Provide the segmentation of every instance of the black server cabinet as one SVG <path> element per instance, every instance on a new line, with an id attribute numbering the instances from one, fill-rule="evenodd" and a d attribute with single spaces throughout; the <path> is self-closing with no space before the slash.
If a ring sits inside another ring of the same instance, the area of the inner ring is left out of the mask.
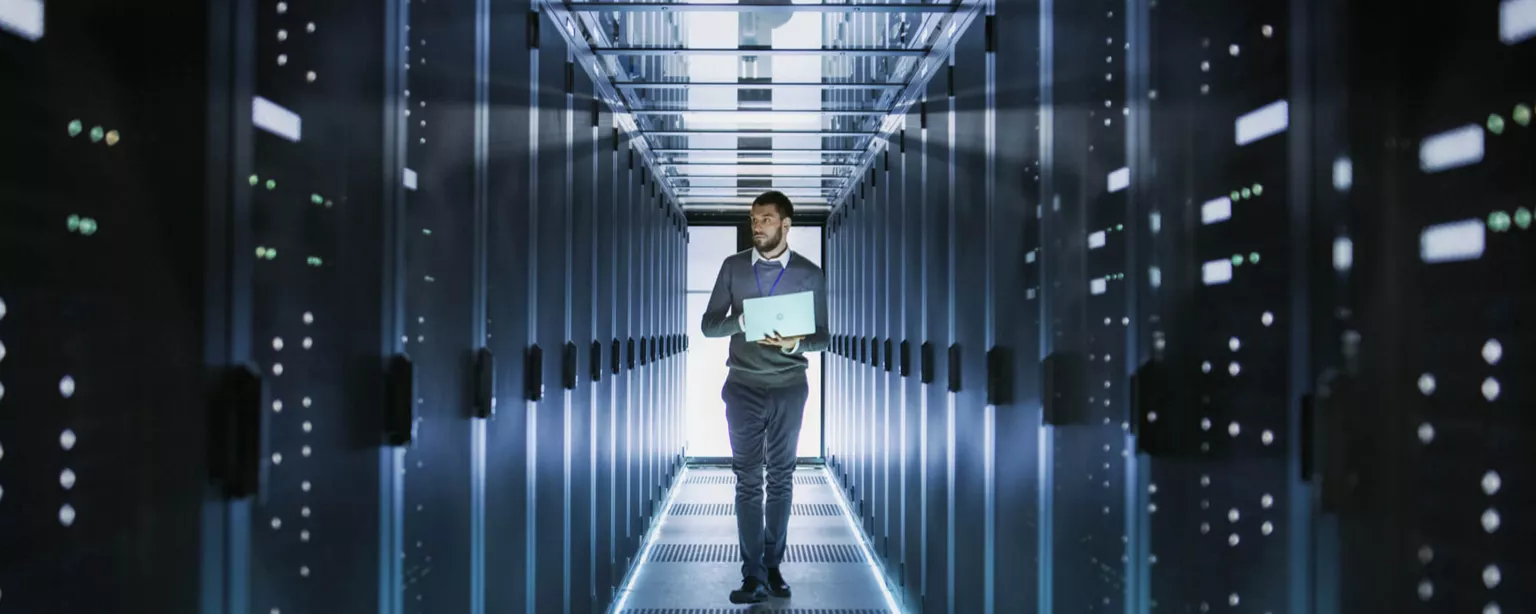
<path id="1" fill-rule="evenodd" d="M 1287 2 L 1226 6 L 1203 2 L 1175 2 L 1148 14 L 1149 48 L 1132 47 L 1131 61 L 1145 51 L 1151 81 L 1133 89 L 1158 91 L 1158 99 L 1132 105 L 1148 134 L 1130 133 L 1132 160 L 1134 217 L 1127 220 L 1138 265 L 1128 278 L 1138 290 L 1134 312 L 1137 445 L 1147 468 L 1139 508 L 1147 528 L 1134 559 L 1146 575 L 1141 599 L 1176 608 L 1239 607 L 1279 612 L 1306 612 L 1310 501 L 1298 479 L 1295 451 L 1298 382 L 1307 380 L 1309 297 L 1304 289 L 1307 230 L 1292 161 L 1308 149 L 1303 130 L 1283 130 L 1293 108 L 1305 103 L 1293 85 L 1290 45 L 1291 13 Z M 1249 131 L 1254 122 L 1269 125 L 1262 136 Z"/>
<path id="2" fill-rule="evenodd" d="M 637 532 L 643 537 L 653 517 L 655 498 L 655 449 L 656 385 L 651 337 L 654 333 L 655 297 L 655 276 L 658 265 L 652 223 L 658 187 L 648 169 L 641 168 L 641 190 L 635 206 L 636 249 L 634 253 L 636 286 L 635 319 L 639 370 L 637 376 L 639 382 L 636 415 L 638 421 L 636 445 L 637 483 Z"/>
<path id="3" fill-rule="evenodd" d="M 1052 83 L 1051 139 L 1041 142 L 1048 174 L 1042 186 L 1043 226 L 1042 280 L 1049 338 L 1045 370 L 1046 408 L 1051 461 L 1047 500 L 1051 545 L 1047 550 L 1052 567 L 1049 606 L 1052 611 L 1124 608 L 1135 579 L 1127 574 L 1131 540 L 1138 538 L 1128 530 L 1131 467 L 1128 426 L 1128 314 L 1126 209 L 1130 176 L 1143 170 L 1128 167 L 1125 145 L 1126 18 L 1123 5 L 1053 3 L 1051 10 L 1051 59 L 1040 81 Z"/>
<path id="4" fill-rule="evenodd" d="M 540 160 L 537 151 L 531 149 L 532 128 L 537 120 L 539 90 L 529 87 L 538 61 L 529 27 L 531 13 L 517 12 L 494 17 L 490 22 L 489 71 L 497 77 L 489 80 L 488 157 L 493 163 L 487 176 L 486 307 L 486 345 L 494 358 L 495 387 L 491 411 L 486 423 L 484 569 L 486 612 L 530 610 L 533 552 L 530 470 L 536 468 L 536 447 L 530 446 L 529 429 L 534 426 L 528 392 L 541 385 L 542 354 L 535 359 L 529 350 L 540 338 L 529 329 L 540 308 L 537 302 L 541 296 L 533 286 L 537 232 L 538 199 L 530 198 Z"/>
<path id="5" fill-rule="evenodd" d="M 359 134 L 376 135 L 384 113 L 382 44 L 368 47 L 363 41 L 381 42 L 383 6 L 346 3 L 334 6 L 261 7 L 235 47 L 253 82 L 233 157 L 245 210 L 228 219 L 247 245 L 235 258 L 255 257 L 230 278 L 231 289 L 250 319 L 231 323 L 248 327 L 250 355 L 264 382 L 264 490 L 251 502 L 248 527 L 230 527 L 231 540 L 249 539 L 249 558 L 231 550 L 232 596 L 246 592 L 250 610 L 347 609 L 378 603 L 380 578 L 377 566 L 356 564 L 380 558 L 380 449 L 384 414 L 384 365 L 378 360 L 382 337 L 384 208 L 378 205 L 386 190 L 378 158 L 387 146 L 382 137 L 354 138 Z M 461 354 L 469 341 L 469 313 L 455 310 L 468 305 L 473 252 L 422 249 L 415 264 L 443 270 L 453 298 L 437 304 L 412 303 L 407 309 L 444 314 L 433 341 L 411 349 L 423 360 L 439 352 Z M 422 446 L 444 446 L 442 437 L 466 433 L 459 390 L 443 390 L 432 409 L 433 430 Z M 449 242 L 461 230 L 463 245 L 472 245 L 472 230 L 460 221 L 475 214 L 470 184 L 463 182 L 408 197 L 464 199 L 442 223 Z M 443 117 L 442 132 L 414 134 L 444 139 L 439 154 L 470 164 L 472 116 Z M 469 564 L 463 542 L 430 537 L 451 568 Z M 474 94 L 457 83 L 441 83 L 419 89 L 421 97 Z M 468 497 L 443 507 L 447 524 L 463 524 Z M 472 57 L 472 47 L 442 48 L 443 57 Z M 292 131 L 270 129 L 279 117 L 293 118 Z M 467 459 L 467 453 L 432 471 L 452 471 Z M 417 170 L 441 178 L 443 168 L 427 166 Z M 465 590 L 440 584 L 434 591 Z"/>
<path id="6" fill-rule="evenodd" d="M 1338 370 L 1317 382 L 1311 469 L 1323 512 L 1339 531 L 1336 595 L 1319 610 L 1349 612 L 1377 608 L 1406 612 L 1470 611 L 1515 612 L 1536 608 L 1531 552 L 1536 551 L 1530 457 L 1536 439 L 1529 350 L 1533 345 L 1529 316 L 1535 303 L 1530 236 L 1536 183 L 1531 182 L 1533 82 L 1527 67 L 1536 55 L 1526 2 L 1480 2 L 1428 7 L 1373 21 L 1367 16 L 1386 5 L 1363 1 L 1331 15 L 1342 18 L 1342 30 L 1305 32 L 1323 40 L 1339 40 L 1346 60 L 1335 75 L 1351 105 L 1341 122 L 1317 126 L 1316 135 L 1346 134 L 1310 166 L 1317 185 L 1345 202 L 1345 233 L 1316 238 L 1311 258 L 1332 263 L 1332 278 L 1348 280 L 1349 319 L 1340 335 L 1314 338 L 1340 357 Z M 1287 38 L 1299 46 L 1300 30 Z"/>
<path id="7" fill-rule="evenodd" d="M 639 178 L 644 168 L 638 166 L 638 154 L 631 145 L 626 147 L 624 165 L 619 171 L 617 214 L 618 225 L 616 266 L 617 282 L 618 329 L 616 337 L 622 344 L 622 377 L 616 381 L 620 387 L 622 408 L 620 419 L 620 470 L 622 506 L 615 506 L 621 512 L 624 538 L 621 558 L 625 570 L 638 554 L 638 546 L 642 526 L 637 524 L 639 503 L 637 452 L 640 446 L 638 411 L 639 379 L 635 370 L 637 365 L 636 328 L 638 286 L 634 277 L 638 270 L 636 262 L 635 205 L 641 188 Z"/>
<path id="8" fill-rule="evenodd" d="M 468 611 L 471 597 L 471 473 L 469 363 L 472 349 L 476 234 L 483 229 L 477 225 L 475 172 L 476 120 L 474 106 L 464 102 L 478 99 L 474 71 L 459 68 L 476 65 L 476 20 L 461 17 L 473 13 L 474 2 L 456 0 L 411 6 L 404 35 L 405 82 L 401 94 L 406 105 L 404 166 L 409 169 L 402 232 L 405 274 L 403 350 L 414 363 L 415 421 L 407 427 L 413 435 L 402 456 L 403 488 L 401 573 L 404 607 Z M 304 463 L 296 454 L 291 462 Z"/>
<path id="9" fill-rule="evenodd" d="M 883 402 L 880 392 L 880 375 L 874 367 L 878 354 L 877 338 L 881 325 L 881 307 L 876 295 L 880 289 L 882 217 L 884 213 L 884 200 L 880 196 L 872 173 L 866 172 L 860 191 L 864 194 L 865 214 L 863 222 L 864 243 L 862 248 L 861 271 L 863 275 L 861 311 L 864 322 L 862 328 L 865 347 L 860 367 L 863 378 L 862 389 L 865 401 L 861 404 L 862 411 L 861 434 L 865 442 L 863 477 L 863 526 L 865 534 L 873 538 L 879 515 L 879 501 L 883 493 L 880 469 L 882 453 L 880 433 Z"/>
<path id="10" fill-rule="evenodd" d="M 566 586 L 570 575 L 568 464 L 570 460 L 567 433 L 571 397 L 563 371 L 570 332 L 565 289 L 572 280 L 568 266 L 571 171 L 570 146 L 571 99 L 568 93 L 574 86 L 574 69 L 564 42 L 556 33 L 559 26 L 546 12 L 538 16 L 541 38 L 538 55 L 537 167 L 535 182 L 534 222 L 529 225 L 538 233 L 531 241 L 532 279 L 529 288 L 538 294 L 534 344 L 539 348 L 541 378 L 535 395 L 529 445 L 535 448 L 532 497 L 536 565 L 530 566 L 534 611 L 561 611 L 567 606 Z"/>
<path id="11" fill-rule="evenodd" d="M 1040 230 L 1041 194 L 1038 126 L 1043 116 L 1037 103 L 1039 68 L 1035 62 L 1014 60 L 1040 57 L 1039 10 L 1029 5 L 999 3 L 990 29 L 994 39 L 993 108 L 996 114 L 993 136 L 994 192 L 987 221 L 991 258 L 990 308 L 993 333 L 988 358 L 988 395 L 996 406 L 993 430 L 994 456 L 992 465 L 994 530 L 992 536 L 994 584 L 991 588 L 994 612 L 1023 612 L 1040 610 L 1040 568 L 1050 562 L 1040 557 L 1041 396 L 1040 391 L 1041 338 Z"/>
<path id="12" fill-rule="evenodd" d="M 924 320 L 923 355 L 925 383 L 923 414 L 924 434 L 924 505 L 922 522 L 926 547 L 922 604 L 926 610 L 952 611 L 949 586 L 953 580 L 949 552 L 950 509 L 948 505 L 950 448 L 948 441 L 951 398 L 947 385 L 949 374 L 948 349 L 951 343 L 949 296 L 950 229 L 949 210 L 953 205 L 951 186 L 953 127 L 951 122 L 953 105 L 946 80 L 928 83 L 922 125 L 925 144 L 925 191 L 927 199 L 924 209 Z"/>
<path id="13" fill-rule="evenodd" d="M 591 566 L 595 536 L 592 531 L 594 470 L 592 440 L 595 427 L 591 367 L 594 310 L 592 245 L 595 237 L 592 228 L 595 198 L 596 145 L 594 130 L 597 119 L 592 82 L 586 72 L 572 67 L 571 114 L 568 120 L 571 148 L 571 198 L 567 216 L 569 227 L 566 236 L 568 272 L 566 307 L 569 315 L 566 349 L 571 355 L 563 366 L 565 384 L 571 392 L 566 427 L 568 453 L 566 481 L 569 536 L 567 560 L 570 566 L 567 590 L 571 612 L 588 611 L 595 599 Z"/>
<path id="14" fill-rule="evenodd" d="M 888 150 L 879 155 L 874 164 L 875 190 L 879 195 L 881 203 L 880 221 L 877 231 L 880 237 L 880 247 L 877 253 L 879 272 L 876 285 L 876 302 L 880 323 L 877 333 L 878 360 L 874 366 L 881 400 L 880 410 L 881 416 L 877 434 L 880 441 L 880 490 L 872 539 L 876 558 L 891 561 L 892 536 L 897 527 L 896 511 L 898 507 L 900 446 L 898 441 L 900 413 L 899 376 L 893 369 L 894 335 L 899 324 L 900 310 L 898 289 L 900 230 L 900 202 L 899 175 L 891 171 Z"/>
<path id="15" fill-rule="evenodd" d="M 987 473 L 992 446 L 989 438 L 991 411 L 986 394 L 987 297 L 991 291 L 988 251 L 990 237 L 986 218 L 991 197 L 988 134 L 993 128 L 988 106 L 986 35 L 980 21 L 960 35 L 952 61 L 952 173 L 949 235 L 950 251 L 948 295 L 951 338 L 948 350 L 949 376 L 946 387 L 952 394 L 947 438 L 952 481 L 949 485 L 950 528 L 952 612 L 984 611 L 988 526 Z"/>
<path id="16" fill-rule="evenodd" d="M 829 316 L 829 329 L 832 335 L 832 351 L 828 353 L 823 421 L 824 429 L 824 453 L 829 470 L 840 485 L 844 482 L 842 472 L 842 430 L 840 422 L 846 404 L 843 398 L 846 359 L 843 345 L 845 337 L 843 311 L 847 304 L 842 292 L 844 235 L 843 230 L 843 214 L 837 214 L 829 217 L 826 266 Z"/>
<path id="17" fill-rule="evenodd" d="M 232 298 L 225 266 L 250 276 L 255 245 L 230 233 L 249 212 L 254 187 L 240 173 L 250 168 L 251 50 L 245 47 L 237 64 L 222 35 L 210 41 L 206 24 L 218 19 L 233 32 L 233 15 L 201 2 L 176 1 L 132 8 L 109 2 L 50 4 L 44 18 L 0 31 L 0 57 L 5 57 L 0 104 L 9 125 L 0 147 L 7 162 L 0 173 L 0 422 L 0 600 L 14 611 L 106 612 L 125 602 L 153 611 L 195 611 L 199 606 L 203 543 L 220 544 L 222 527 L 202 520 L 222 516 L 226 489 L 236 509 L 249 509 L 250 494 L 272 488 L 255 446 L 268 413 L 248 332 L 251 312 L 248 282 Z M 206 450 L 235 443 L 209 440 L 208 372 L 226 370 L 230 400 L 216 411 L 231 417 L 247 453 L 219 459 L 222 486 L 211 490 Z M 210 81 L 231 78 L 238 68 L 244 92 L 207 97 Z M 329 350 L 335 356 L 347 347 L 337 326 Z M 236 140 L 246 153 L 236 166 L 227 153 Z M 223 587 L 206 587 L 215 598 Z"/>
<path id="18" fill-rule="evenodd" d="M 621 535 L 615 529 L 620 518 L 615 514 L 616 492 L 619 482 L 615 481 L 617 422 L 617 366 L 618 349 L 613 341 L 616 329 L 615 275 L 616 189 L 616 167 L 619 137 L 612 112 L 604 106 L 595 106 L 597 115 L 594 125 L 595 149 L 594 182 L 596 186 L 591 232 L 594 279 L 591 286 L 594 298 L 592 345 L 589 360 L 593 382 L 594 431 L 592 460 L 594 469 L 592 530 L 595 534 L 591 568 L 596 599 L 593 610 L 600 610 L 614 598 L 624 570 L 617 567 L 616 554 Z"/>
<path id="19" fill-rule="evenodd" d="M 901 154 L 904 201 L 902 207 L 902 238 L 903 252 L 901 256 L 903 323 L 899 362 L 903 377 L 904 401 L 902 407 L 904 438 L 903 442 L 902 561 L 900 569 L 903 604 L 921 604 L 926 546 L 924 538 L 924 523 L 926 439 L 924 365 L 921 354 L 925 339 L 924 313 L 926 306 L 924 287 L 926 277 L 924 227 L 926 223 L 926 144 L 921 126 L 923 109 L 915 104 L 910 109 L 898 138 L 898 150 Z"/>

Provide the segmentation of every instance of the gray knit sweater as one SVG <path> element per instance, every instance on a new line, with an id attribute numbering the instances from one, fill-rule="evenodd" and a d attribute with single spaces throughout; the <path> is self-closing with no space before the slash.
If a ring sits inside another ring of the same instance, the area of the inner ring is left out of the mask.
<path id="1" fill-rule="evenodd" d="M 808 363 L 805 353 L 826 351 L 829 343 L 825 276 L 821 268 L 809 260 L 791 251 L 789 263 L 776 289 L 772 288 L 774 279 L 778 277 L 779 267 L 765 262 L 757 265 L 762 287 L 761 295 L 755 278 L 752 249 L 727 257 L 722 265 L 702 319 L 702 331 L 708 338 L 731 337 L 728 362 L 731 380 L 745 384 L 767 387 L 787 385 L 802 381 Z M 746 341 L 740 322 L 743 300 L 761 296 L 771 291 L 775 296 L 807 291 L 814 292 L 816 332 L 804 338 L 793 352 L 779 348 Z"/>

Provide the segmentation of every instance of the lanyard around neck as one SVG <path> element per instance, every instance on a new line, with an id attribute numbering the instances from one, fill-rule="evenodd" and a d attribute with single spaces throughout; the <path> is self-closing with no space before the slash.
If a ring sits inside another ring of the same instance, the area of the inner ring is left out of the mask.
<path id="1" fill-rule="evenodd" d="M 771 296 L 788 267 L 781 267 L 778 275 L 775 279 L 767 294 L 763 294 L 759 273 L 755 262 L 753 268 L 754 272 L 754 276 L 760 296 Z"/>

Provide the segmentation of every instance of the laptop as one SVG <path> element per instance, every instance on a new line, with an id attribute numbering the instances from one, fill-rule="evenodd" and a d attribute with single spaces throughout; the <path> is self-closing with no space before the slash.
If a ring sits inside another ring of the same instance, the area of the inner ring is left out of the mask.
<path id="1" fill-rule="evenodd" d="M 770 332 L 777 332 L 780 337 L 806 336 L 815 333 L 816 329 L 814 302 L 814 292 L 807 291 L 782 295 L 743 299 L 743 308 L 745 316 L 744 329 L 746 341 L 754 342 L 767 338 Z"/>

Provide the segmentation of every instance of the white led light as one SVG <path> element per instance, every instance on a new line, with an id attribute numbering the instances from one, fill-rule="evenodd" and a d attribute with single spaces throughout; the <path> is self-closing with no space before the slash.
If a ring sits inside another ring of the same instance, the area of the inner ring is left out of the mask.
<path id="1" fill-rule="evenodd" d="M 1536 35 L 1536 0 L 1504 0 L 1500 6 L 1500 40 L 1506 44 L 1513 45 L 1527 40 Z"/>
<path id="2" fill-rule="evenodd" d="M 1485 248 L 1485 227 L 1482 221 L 1476 218 L 1431 226 L 1422 231 L 1420 238 L 1420 259 L 1427 263 L 1440 263 L 1475 260 L 1481 257 Z"/>
<path id="3" fill-rule="evenodd" d="M 262 97 L 258 96 L 253 98 L 252 111 L 252 118 L 255 126 L 292 142 L 301 141 L 302 121 L 298 114 Z"/>
<path id="4" fill-rule="evenodd" d="M 1090 281 L 1090 290 L 1093 295 L 1097 295 L 1104 294 L 1107 290 L 1107 281 L 1103 278 L 1096 278 Z"/>
<path id="5" fill-rule="evenodd" d="M 1339 272 L 1349 271 L 1352 267 L 1353 255 L 1353 249 L 1352 240 L 1347 237 L 1337 237 L 1333 244 L 1333 265 L 1335 270 Z"/>
<path id="6" fill-rule="evenodd" d="M 43 0 L 0 0 L 0 30 L 4 30 L 29 41 L 36 41 L 43 37 L 45 29 L 45 6 Z"/>
<path id="7" fill-rule="evenodd" d="M 1127 167 L 1123 167 L 1108 174 L 1107 179 L 1107 187 L 1109 192 L 1113 193 L 1123 190 L 1129 186 L 1130 180 L 1130 169 Z"/>
<path id="8" fill-rule="evenodd" d="M 1233 269 L 1231 261 L 1227 259 L 1219 259 L 1204 263 L 1202 267 L 1202 280 L 1205 285 L 1214 285 L 1227 283 L 1232 279 Z"/>
<path id="9" fill-rule="evenodd" d="M 1428 137 L 1421 142 L 1419 152 L 1420 169 L 1427 173 L 1434 173 L 1470 165 L 1481 162 L 1484 155 L 1484 128 L 1476 124 L 1470 124 Z"/>
<path id="10" fill-rule="evenodd" d="M 1225 196 L 1205 202 L 1202 206 L 1201 211 L 1202 223 L 1207 225 L 1225 221 L 1231 218 L 1232 214 L 1232 202 L 1230 197 Z"/>
<path id="11" fill-rule="evenodd" d="M 1341 156 L 1334 161 L 1332 172 L 1333 184 L 1336 190 L 1342 192 L 1348 191 L 1352 186 L 1353 176 L 1352 163 L 1351 159 L 1345 156 Z"/>
<path id="12" fill-rule="evenodd" d="M 416 172 L 408 167 L 403 170 L 403 186 L 413 191 L 417 189 L 418 181 L 418 177 Z"/>
<path id="13" fill-rule="evenodd" d="M 1288 109 L 1288 101 L 1281 100 L 1261 107 L 1238 118 L 1235 123 L 1235 141 L 1237 145 L 1243 146 L 1285 131 L 1288 127 L 1289 114 Z"/>
<path id="14" fill-rule="evenodd" d="M 1093 249 L 1103 247 L 1106 243 L 1107 236 L 1105 231 L 1098 231 L 1088 235 L 1088 248 Z"/>

